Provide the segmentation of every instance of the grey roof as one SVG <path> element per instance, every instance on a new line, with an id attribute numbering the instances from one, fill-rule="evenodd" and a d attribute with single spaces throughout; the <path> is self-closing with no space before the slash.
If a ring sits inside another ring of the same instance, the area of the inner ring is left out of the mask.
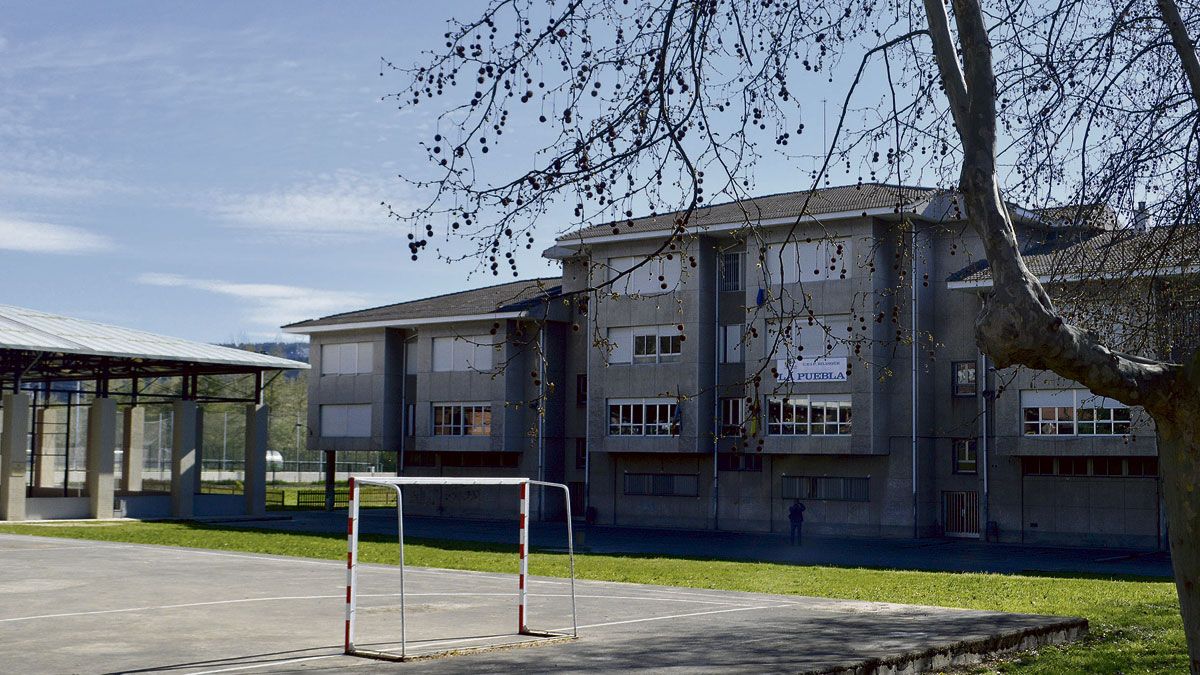
<path id="1" fill-rule="evenodd" d="M 298 322 L 282 327 L 291 332 L 303 333 L 305 328 L 343 324 L 431 319 L 450 317 L 525 311 L 541 305 L 545 300 L 558 296 L 561 289 L 561 280 L 558 276 L 518 281 L 365 309 L 331 315 L 315 319 Z"/>
<path id="2" fill-rule="evenodd" d="M 1120 224 L 1117 215 L 1109 205 L 1100 203 L 1091 204 L 1071 204 L 1060 206 L 1034 209 L 1033 212 L 1044 219 L 1048 225 L 1055 227 L 1086 227 L 1095 229 L 1110 230 L 1117 228 Z"/>
<path id="3" fill-rule="evenodd" d="M 703 207 L 694 211 L 688 223 L 689 227 L 703 228 L 707 226 L 795 217 L 806 215 L 814 216 L 826 214 L 863 211 L 881 208 L 892 208 L 897 212 L 943 191 L 934 188 L 903 186 L 872 183 L 863 183 L 854 185 L 781 193 Z M 560 236 L 556 240 L 562 242 L 597 236 L 669 230 L 675 228 L 675 219 L 682 211 L 632 219 L 632 224 L 628 221 L 618 221 L 585 227 Z"/>
<path id="4" fill-rule="evenodd" d="M 250 369 L 308 369 L 308 364 L 253 352 L 159 335 L 153 333 L 7 305 L 0 305 L 0 349 L 47 353 L 92 356 L 239 367 Z"/>
<path id="5" fill-rule="evenodd" d="M 1200 263 L 1200 224 L 1174 227 L 1156 227 L 1144 232 L 1130 229 L 1073 231 L 1022 252 L 1026 264 L 1035 276 L 1048 281 L 1060 280 L 1116 278 L 1137 274 L 1159 273 L 1168 274 L 1194 270 Z M 991 274 L 986 261 L 979 261 L 950 275 L 946 281 L 973 284 L 990 284 Z"/>

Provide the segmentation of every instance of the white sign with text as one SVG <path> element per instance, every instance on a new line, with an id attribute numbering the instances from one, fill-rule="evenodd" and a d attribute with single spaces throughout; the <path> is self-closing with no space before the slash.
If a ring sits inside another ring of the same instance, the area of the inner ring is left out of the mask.
<path id="1" fill-rule="evenodd" d="M 777 364 L 778 380 L 782 382 L 842 382 L 847 381 L 847 359 L 843 357 L 825 357 L 823 358 L 809 358 L 798 360 L 780 359 Z"/>

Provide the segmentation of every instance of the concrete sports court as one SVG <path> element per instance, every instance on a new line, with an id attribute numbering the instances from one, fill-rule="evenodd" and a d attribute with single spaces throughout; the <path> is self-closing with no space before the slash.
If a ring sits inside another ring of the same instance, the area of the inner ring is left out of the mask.
<path id="1" fill-rule="evenodd" d="M 588 581 L 576 581 L 580 639 L 525 648 L 507 648 L 405 663 L 390 663 L 342 655 L 346 576 L 344 562 L 167 547 L 0 535 L 0 663 L 22 673 L 122 672 L 221 673 L 372 671 L 450 672 L 656 670 L 700 671 L 895 672 L 978 659 L 978 655 L 1072 639 L 1086 630 L 1086 622 L 1078 619 Z M 516 576 L 408 567 L 406 578 L 409 653 L 482 646 L 513 639 L 516 621 Z M 361 564 L 357 643 L 385 649 L 398 638 L 397 567 Z M 531 629 L 570 629 L 570 594 L 567 580 L 535 577 L 529 582 Z"/>

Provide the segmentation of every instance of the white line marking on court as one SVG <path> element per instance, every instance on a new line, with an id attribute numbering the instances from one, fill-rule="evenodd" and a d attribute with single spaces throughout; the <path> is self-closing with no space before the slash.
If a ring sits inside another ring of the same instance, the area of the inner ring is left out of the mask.
<path id="1" fill-rule="evenodd" d="M 136 612 L 218 605 L 227 604 L 237 604 L 272 601 L 344 598 L 344 594 L 337 595 L 303 596 L 289 596 L 235 599 L 166 605 L 89 611 L 28 616 L 0 619 L 0 623 L 4 623 L 40 619 Z"/>
<path id="2" fill-rule="evenodd" d="M 193 672 L 191 675 L 210 675 L 218 673 L 223 673 L 255 669 L 281 666 L 303 662 L 316 660 L 327 659 L 344 655 L 340 653 L 300 658 L 290 660 L 269 662 L 202 671 Z"/>
<path id="3" fill-rule="evenodd" d="M 666 620 L 725 613 L 770 609 L 791 608 L 792 604 L 775 604 L 749 607 L 743 607 L 679 614 L 666 616 L 642 618 L 583 625 L 578 626 L 578 629 L 594 628 Z M 571 626 L 557 630 L 562 631 L 570 630 Z"/>

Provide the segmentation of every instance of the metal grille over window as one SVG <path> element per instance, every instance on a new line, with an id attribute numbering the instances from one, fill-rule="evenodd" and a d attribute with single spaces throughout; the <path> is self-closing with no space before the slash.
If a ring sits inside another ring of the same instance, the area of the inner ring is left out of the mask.
<path id="1" fill-rule="evenodd" d="M 819 500 L 834 501 L 869 501 L 869 477 L 838 477 L 782 476 L 781 495 L 783 499 Z"/>
<path id="2" fill-rule="evenodd" d="M 742 282 L 742 271 L 741 266 L 742 254 L 735 252 L 733 253 L 725 253 L 721 255 L 721 264 L 720 285 L 719 290 L 723 292 L 740 291 L 743 289 Z"/>
<path id="3" fill-rule="evenodd" d="M 694 474 L 638 473 L 625 473 L 624 478 L 624 494 L 629 495 L 652 496 L 685 496 L 694 497 L 698 495 L 698 476 Z"/>

